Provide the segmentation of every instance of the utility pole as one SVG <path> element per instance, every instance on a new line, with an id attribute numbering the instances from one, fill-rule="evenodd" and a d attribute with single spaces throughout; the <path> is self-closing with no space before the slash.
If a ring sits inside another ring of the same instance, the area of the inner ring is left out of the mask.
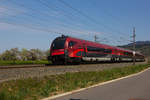
<path id="1" fill-rule="evenodd" d="M 135 65 L 135 38 L 136 36 L 135 31 L 135 27 L 133 27 L 133 37 L 132 35 L 133 41 L 133 65 Z"/>
<path id="2" fill-rule="evenodd" d="M 94 39 L 94 41 L 97 42 L 99 41 L 96 39 L 99 39 L 95 34 Z"/>

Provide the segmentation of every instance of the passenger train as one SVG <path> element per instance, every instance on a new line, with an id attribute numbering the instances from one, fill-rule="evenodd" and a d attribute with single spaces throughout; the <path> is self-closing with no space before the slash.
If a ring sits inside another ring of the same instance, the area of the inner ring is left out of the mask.
<path id="1" fill-rule="evenodd" d="M 138 61 L 145 61 L 144 57 L 141 53 L 117 47 L 94 42 L 80 39 L 72 37 L 62 35 L 61 37 L 57 37 L 52 43 L 50 49 L 50 55 L 48 58 L 49 61 L 52 61 L 53 64 L 61 64 L 74 63 L 79 64 L 82 62 L 101 62 L 105 61 L 114 62 L 133 61 L 133 60 Z"/>

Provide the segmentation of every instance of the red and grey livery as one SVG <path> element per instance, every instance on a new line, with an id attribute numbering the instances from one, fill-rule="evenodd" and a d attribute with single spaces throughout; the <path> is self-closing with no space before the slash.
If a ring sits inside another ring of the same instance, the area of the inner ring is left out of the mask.
<path id="1" fill-rule="evenodd" d="M 52 63 L 56 64 L 73 63 L 79 63 L 85 61 L 83 62 L 89 61 L 87 62 L 92 62 L 109 61 L 114 62 L 129 61 L 133 61 L 134 58 L 136 62 L 137 61 L 143 61 L 145 60 L 143 55 L 141 53 L 130 51 L 132 50 L 127 50 L 122 48 L 106 45 L 89 41 L 79 39 L 67 36 L 60 36 L 62 37 L 57 37 L 52 43 L 50 50 L 50 55 L 48 58 L 48 60 L 52 61 Z"/>

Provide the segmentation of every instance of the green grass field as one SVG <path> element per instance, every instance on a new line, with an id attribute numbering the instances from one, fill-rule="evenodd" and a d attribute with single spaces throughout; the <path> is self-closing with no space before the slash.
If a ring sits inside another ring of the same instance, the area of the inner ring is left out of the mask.
<path id="1" fill-rule="evenodd" d="M 46 76 L 42 78 L 33 78 L 14 80 L 6 82 L 0 83 L 0 100 L 38 100 L 42 98 L 58 94 L 86 87 L 99 83 L 114 79 L 129 75 L 135 73 L 139 72 L 149 67 L 150 67 L 150 64 L 143 64 L 145 65 L 127 66 L 129 67 L 118 68 L 114 68 L 101 71 L 82 72 L 70 73 L 68 73 L 60 75 L 54 75 Z"/>
<path id="2" fill-rule="evenodd" d="M 0 66 L 11 65 L 21 65 L 34 64 L 50 64 L 48 63 L 50 62 L 46 61 L 42 60 L 44 61 L 0 61 Z"/>

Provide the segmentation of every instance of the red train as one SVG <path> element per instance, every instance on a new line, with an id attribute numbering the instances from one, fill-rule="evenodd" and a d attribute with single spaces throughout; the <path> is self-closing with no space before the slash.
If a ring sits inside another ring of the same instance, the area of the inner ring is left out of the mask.
<path id="1" fill-rule="evenodd" d="M 89 62 L 94 62 L 109 61 L 114 62 L 129 61 L 133 61 L 134 58 L 136 62 L 137 61 L 145 61 L 144 56 L 141 54 L 137 52 L 132 52 L 134 51 L 124 49 L 122 48 L 106 45 L 89 41 L 79 39 L 67 36 L 60 36 L 62 37 L 58 37 L 52 42 L 50 50 L 50 55 L 48 58 L 48 60 L 52 61 L 52 63 L 57 64 L 72 63 Z"/>

